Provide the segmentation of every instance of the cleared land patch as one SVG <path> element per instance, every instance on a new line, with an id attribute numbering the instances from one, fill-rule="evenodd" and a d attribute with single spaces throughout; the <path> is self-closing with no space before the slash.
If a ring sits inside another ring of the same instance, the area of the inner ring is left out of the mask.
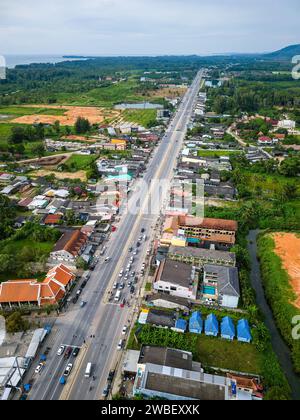
<path id="1" fill-rule="evenodd" d="M 300 237 L 293 233 L 277 233 L 273 235 L 273 237 L 276 245 L 275 250 L 276 254 L 281 258 L 284 269 L 288 272 L 290 278 L 290 282 L 297 297 L 297 298 L 294 304 L 297 308 L 300 308 Z"/>

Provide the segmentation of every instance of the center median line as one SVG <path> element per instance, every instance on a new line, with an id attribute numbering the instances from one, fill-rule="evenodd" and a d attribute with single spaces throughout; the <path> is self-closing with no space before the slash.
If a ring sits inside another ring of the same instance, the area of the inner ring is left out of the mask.
<path id="1" fill-rule="evenodd" d="M 68 400 L 73 388 L 75 381 L 77 380 L 78 374 L 82 366 L 85 359 L 85 356 L 89 348 L 90 344 L 85 344 L 81 349 L 80 353 L 79 354 L 79 364 L 74 362 L 75 368 L 71 373 L 69 379 L 64 386 L 64 388 L 60 396 L 59 400 Z M 78 362 L 78 357 L 76 361 L 77 362 Z"/>

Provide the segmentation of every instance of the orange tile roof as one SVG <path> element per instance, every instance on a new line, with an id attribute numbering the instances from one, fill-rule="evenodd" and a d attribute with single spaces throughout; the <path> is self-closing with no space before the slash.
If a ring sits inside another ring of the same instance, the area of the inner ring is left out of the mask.
<path id="1" fill-rule="evenodd" d="M 45 219 L 44 220 L 44 224 L 56 224 L 61 220 L 62 216 L 63 215 L 58 214 L 55 214 L 51 215 L 47 215 Z"/>
<path id="2" fill-rule="evenodd" d="M 5 282 L 0 285 L 0 303 L 11 303 L 34 302 L 38 303 L 38 305 L 58 303 L 60 299 L 62 299 L 65 293 L 65 287 L 74 280 L 75 276 L 67 267 L 61 264 L 61 265 L 55 267 L 49 271 L 44 281 L 39 283 L 37 280 L 17 280 Z"/>

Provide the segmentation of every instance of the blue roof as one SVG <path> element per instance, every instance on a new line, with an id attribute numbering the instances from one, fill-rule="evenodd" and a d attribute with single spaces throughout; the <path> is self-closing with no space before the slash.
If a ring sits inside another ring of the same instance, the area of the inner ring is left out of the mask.
<path id="1" fill-rule="evenodd" d="M 187 327 L 187 321 L 183 319 L 178 319 L 176 322 L 175 327 L 176 329 L 180 329 L 181 330 L 186 331 Z"/>
<path id="2" fill-rule="evenodd" d="M 238 339 L 241 339 L 247 341 L 251 341 L 252 339 L 252 338 L 248 321 L 244 319 L 240 320 L 239 321 L 237 327 L 237 333 Z"/>
<path id="3" fill-rule="evenodd" d="M 207 318 L 205 322 L 205 333 L 218 334 L 219 332 L 219 323 L 215 315 L 214 314 L 210 314 Z"/>
<path id="4" fill-rule="evenodd" d="M 203 329 L 203 322 L 202 317 L 200 312 L 194 312 L 191 317 L 189 321 L 189 329 L 192 333 L 192 331 L 201 333 Z"/>
<path id="5" fill-rule="evenodd" d="M 232 319 L 229 317 L 224 317 L 221 324 L 221 335 L 228 336 L 234 338 L 236 334 L 235 331 L 235 326 Z"/>

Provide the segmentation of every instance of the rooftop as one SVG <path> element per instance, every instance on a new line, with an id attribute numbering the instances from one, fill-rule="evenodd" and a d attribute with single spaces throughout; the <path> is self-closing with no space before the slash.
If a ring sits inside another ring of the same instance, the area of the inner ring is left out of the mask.
<path id="1" fill-rule="evenodd" d="M 219 261 L 224 261 L 232 263 L 234 265 L 236 264 L 236 260 L 235 253 L 224 251 L 211 250 L 207 249 L 191 247 L 182 247 L 170 246 L 169 250 L 169 254 L 179 255 L 183 256 L 196 258 L 203 259 L 209 259 Z"/>
<path id="2" fill-rule="evenodd" d="M 179 350 L 162 347 L 143 346 L 141 350 L 139 359 L 138 364 L 144 364 L 149 363 L 163 366 L 167 366 L 180 369 L 192 369 L 192 353 Z"/>
<path id="3" fill-rule="evenodd" d="M 204 272 L 207 276 L 207 274 L 214 274 L 217 278 L 218 285 L 218 289 L 219 293 L 223 295 L 225 294 L 231 296 L 240 296 L 239 278 L 238 273 L 238 269 L 235 267 L 231 267 L 212 265 L 204 265 Z"/>
<path id="4" fill-rule="evenodd" d="M 193 284 L 193 269 L 192 265 L 180 262 L 175 261 L 168 258 L 162 262 L 159 268 L 157 277 L 155 281 L 161 281 L 182 286 L 188 288 Z"/>

